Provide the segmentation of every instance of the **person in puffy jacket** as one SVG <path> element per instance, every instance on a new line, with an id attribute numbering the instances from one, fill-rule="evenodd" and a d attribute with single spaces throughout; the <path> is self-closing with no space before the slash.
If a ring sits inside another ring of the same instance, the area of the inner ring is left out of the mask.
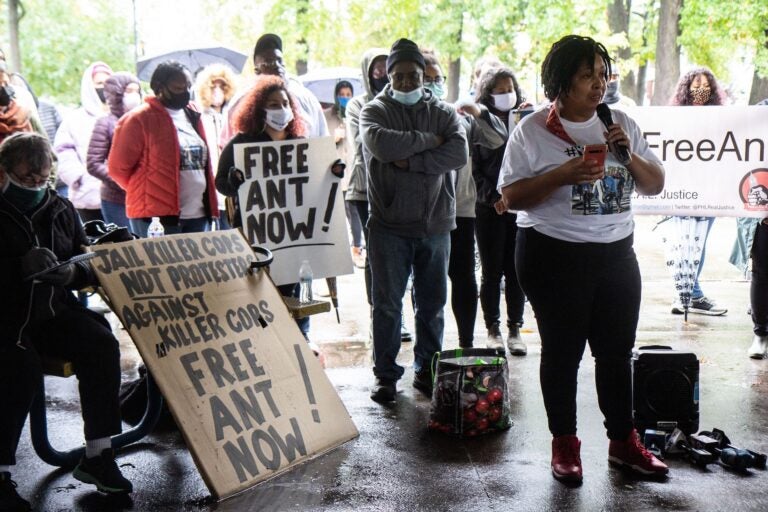
<path id="1" fill-rule="evenodd" d="M 156 96 L 148 99 L 140 106 L 123 116 L 117 123 L 107 164 L 109 176 L 126 191 L 126 212 L 132 232 L 145 237 L 152 217 L 160 217 L 166 234 L 173 233 L 209 231 L 212 220 L 219 214 L 216 193 L 201 116 L 190 102 L 191 75 L 185 66 L 175 61 L 167 61 L 160 64 L 152 74 L 150 85 Z"/>
<path id="2" fill-rule="evenodd" d="M 10 135 L 0 146 L 0 236 L 4 242 L 0 248 L 0 285 L 4 291 L 0 309 L 0 402 L 3 419 L 0 423 L 0 502 L 5 510 L 31 510 L 30 503 L 18 495 L 11 477 L 16 461 L 15 456 L 20 436 L 34 397 L 42 380 L 41 355 L 72 360 L 78 380 L 85 438 L 85 455 L 73 472 L 74 478 L 97 486 L 100 491 L 111 493 L 129 493 L 133 485 L 119 472 L 110 438 L 122 430 L 118 396 L 121 376 L 119 346 L 107 320 L 78 303 L 70 291 L 98 283 L 87 261 L 57 265 L 83 253 L 88 242 L 74 206 L 47 186 L 54 157 L 47 139 L 43 135 L 27 132 Z"/>
<path id="3" fill-rule="evenodd" d="M 107 113 L 107 107 L 104 101 L 104 82 L 112 73 L 111 67 L 102 62 L 94 62 L 84 71 L 81 82 L 81 106 L 65 115 L 54 139 L 53 146 L 58 158 L 58 176 L 68 187 L 68 196 L 77 209 L 83 221 L 102 219 L 100 202 L 101 198 L 100 190 L 101 182 L 86 171 L 86 158 L 90 140 L 96 120 Z"/>
<path id="4" fill-rule="evenodd" d="M 97 120 L 92 133 L 87 154 L 87 170 L 89 174 L 101 180 L 101 209 L 104 220 L 108 223 L 113 223 L 119 226 L 128 226 L 128 220 L 125 211 L 125 191 L 109 176 L 107 168 L 107 160 L 111 147 L 115 126 L 118 120 L 127 112 L 138 106 L 141 102 L 140 85 L 138 78 L 129 73 L 119 72 L 109 77 L 104 84 L 104 94 L 111 113 Z"/>

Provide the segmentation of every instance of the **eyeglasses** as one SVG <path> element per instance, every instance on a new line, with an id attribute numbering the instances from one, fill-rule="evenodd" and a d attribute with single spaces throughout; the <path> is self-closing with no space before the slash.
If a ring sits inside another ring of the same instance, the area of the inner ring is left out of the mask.
<path id="1" fill-rule="evenodd" d="M 445 83 L 446 78 L 445 76 L 441 76 L 431 77 L 426 76 L 422 79 L 425 85 L 432 84 L 441 85 Z"/>
<path id="2" fill-rule="evenodd" d="M 13 178 L 16 182 L 22 185 L 31 187 L 35 187 L 43 185 L 49 181 L 50 177 L 50 173 L 46 174 L 30 173 L 23 177 L 20 176 L 15 173 L 9 173 Z"/>

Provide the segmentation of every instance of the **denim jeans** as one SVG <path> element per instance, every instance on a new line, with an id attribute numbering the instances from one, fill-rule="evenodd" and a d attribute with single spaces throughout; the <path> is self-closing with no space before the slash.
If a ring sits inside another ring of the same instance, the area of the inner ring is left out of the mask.
<path id="1" fill-rule="evenodd" d="M 369 239 L 369 231 L 367 225 L 369 215 L 368 202 L 359 200 L 351 200 L 346 202 L 353 208 L 357 210 L 361 222 L 366 248 L 368 247 Z M 364 272 L 364 276 L 366 287 L 366 294 L 369 305 L 372 305 L 371 284 L 371 274 L 369 258 L 366 256 Z"/>
<path id="2" fill-rule="evenodd" d="M 101 209 L 104 220 L 107 223 L 113 223 L 121 227 L 129 227 L 129 222 L 126 213 L 126 208 L 124 203 L 119 203 L 103 200 L 101 201 Z"/>
<path id="3" fill-rule="evenodd" d="M 178 225 L 174 226 L 164 226 L 164 230 L 165 234 L 193 233 L 198 232 L 205 232 L 210 231 L 210 221 L 204 217 L 189 219 L 179 219 Z M 146 238 L 148 229 L 150 223 L 139 218 L 129 219 L 130 227 L 132 232 L 142 238 Z"/>
<path id="4" fill-rule="evenodd" d="M 750 255 L 752 260 L 752 269 L 750 285 L 750 297 L 751 313 L 753 324 L 753 333 L 760 336 L 768 336 L 768 226 L 761 221 L 756 228 Z"/>
<path id="5" fill-rule="evenodd" d="M 441 350 L 444 327 L 444 309 L 447 299 L 447 275 L 450 245 L 450 232 L 423 238 L 411 238 L 399 236 L 381 228 L 369 229 L 368 257 L 370 261 L 373 308 L 373 339 L 374 375 L 380 379 L 394 381 L 402 377 L 405 369 L 395 362 L 401 346 L 401 324 L 402 302 L 409 276 L 413 271 L 413 290 L 415 317 L 414 369 L 418 372 L 429 368 L 433 355 Z"/>

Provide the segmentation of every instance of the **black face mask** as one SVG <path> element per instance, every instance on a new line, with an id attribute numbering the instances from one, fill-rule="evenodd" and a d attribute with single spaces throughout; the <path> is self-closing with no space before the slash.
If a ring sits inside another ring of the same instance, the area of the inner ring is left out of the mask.
<path id="1" fill-rule="evenodd" d="M 185 107 L 189 104 L 191 98 L 191 94 L 188 90 L 181 93 L 173 93 L 166 89 L 163 95 L 162 102 L 165 106 L 171 109 L 179 110 Z"/>
<path id="2" fill-rule="evenodd" d="M 6 85 L 1 87 L 0 88 L 0 107 L 7 107 L 15 96 L 14 88 L 10 85 Z"/>
<path id="3" fill-rule="evenodd" d="M 375 93 L 380 93 L 389 82 L 388 76 L 384 76 L 386 77 L 375 79 L 377 78 L 372 78 L 370 82 L 371 87 Z"/>
<path id="4" fill-rule="evenodd" d="M 102 87 L 100 88 L 95 88 L 97 94 L 99 98 L 102 103 L 105 103 L 106 101 L 104 90 L 104 88 Z"/>

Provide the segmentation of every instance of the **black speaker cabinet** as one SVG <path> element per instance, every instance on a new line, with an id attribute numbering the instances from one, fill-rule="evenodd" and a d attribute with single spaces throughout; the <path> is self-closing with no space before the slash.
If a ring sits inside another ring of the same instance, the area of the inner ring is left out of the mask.
<path id="1" fill-rule="evenodd" d="M 697 433 L 699 426 L 699 361 L 694 353 L 674 350 L 665 346 L 647 346 L 634 351 L 632 361 L 633 414 L 635 426 L 641 434 L 647 429 L 671 430 L 676 426 L 686 434 Z"/>

